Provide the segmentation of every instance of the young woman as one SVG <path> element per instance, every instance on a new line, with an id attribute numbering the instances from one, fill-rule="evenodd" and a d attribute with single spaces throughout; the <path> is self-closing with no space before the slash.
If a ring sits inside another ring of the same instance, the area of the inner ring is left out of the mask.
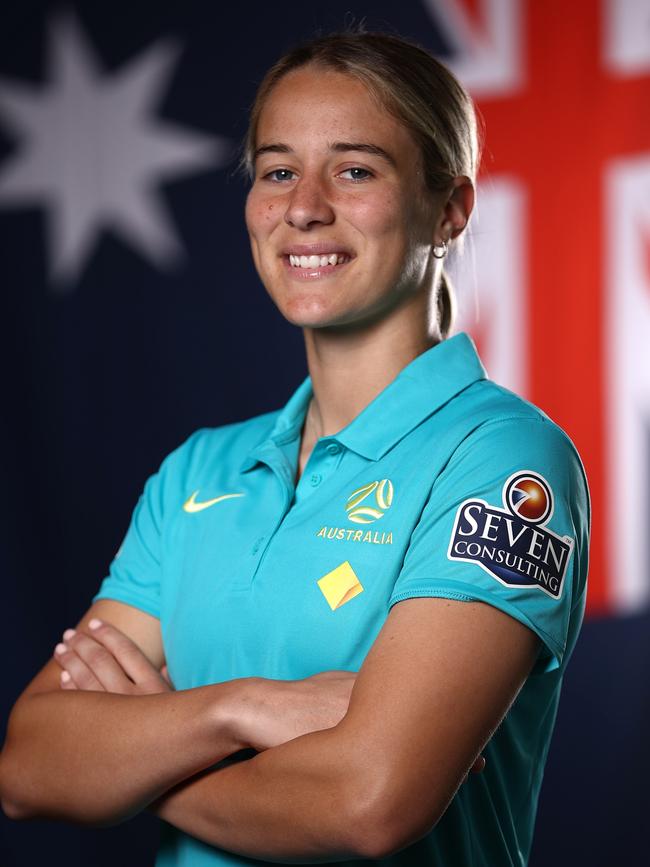
<path id="1" fill-rule="evenodd" d="M 118 822 L 148 807 L 168 822 L 157 864 L 203 866 L 267 860 L 286 863 L 385 859 L 394 865 L 522 865 L 529 855 L 536 806 L 563 673 L 580 628 L 585 596 L 589 510 L 584 470 L 570 440 L 540 410 L 489 381 L 467 335 L 449 336 L 453 296 L 441 269 L 448 249 L 465 230 L 472 211 L 478 154 L 475 118 L 470 98 L 445 68 L 420 48 L 394 36 L 356 33 L 323 37 L 286 55 L 267 73 L 254 103 L 245 156 L 253 178 L 245 212 L 255 265 L 266 288 L 285 318 L 303 329 L 310 375 L 282 410 L 218 429 L 198 431 L 148 481 L 123 545 L 93 605 L 15 705 L 0 766 L 1 803 L 11 817 L 47 816 L 91 823 Z M 466 777 L 482 751 L 488 761 L 484 773 Z M 241 761 L 221 761 L 248 748 Z"/>

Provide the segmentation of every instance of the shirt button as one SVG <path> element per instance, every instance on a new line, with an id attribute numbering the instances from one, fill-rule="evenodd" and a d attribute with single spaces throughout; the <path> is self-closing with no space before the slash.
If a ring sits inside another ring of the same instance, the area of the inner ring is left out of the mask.
<path id="1" fill-rule="evenodd" d="M 328 454 L 334 456 L 340 453 L 341 449 L 339 445 L 335 443 L 330 443 L 327 447 Z"/>
<path id="2" fill-rule="evenodd" d="M 311 475 L 310 480 L 311 485 L 314 487 L 318 486 L 321 482 L 322 478 L 321 474 L 315 473 Z"/>
<path id="3" fill-rule="evenodd" d="M 264 537 L 259 537 L 255 542 L 252 549 L 252 553 L 255 554 L 257 553 L 260 547 L 264 540 Z"/>

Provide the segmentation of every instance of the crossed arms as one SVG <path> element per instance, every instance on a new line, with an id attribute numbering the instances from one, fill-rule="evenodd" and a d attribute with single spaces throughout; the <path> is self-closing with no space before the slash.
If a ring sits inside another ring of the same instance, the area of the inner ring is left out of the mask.
<path id="1" fill-rule="evenodd" d="M 246 856 L 281 861 L 320 862 L 351 858 L 381 858 L 421 838 L 436 824 L 468 771 L 515 698 L 536 658 L 540 643 L 531 630 L 490 605 L 431 598 L 399 601 L 393 608 L 356 678 L 348 673 L 322 675 L 296 682 L 250 678 L 175 692 L 158 672 L 164 663 L 159 621 L 129 606 L 105 600 L 95 603 L 66 642 L 66 650 L 45 666 L 20 697 L 10 717 L 6 743 L 0 759 L 0 796 L 5 813 L 16 818 L 43 816 L 97 824 L 117 823 L 148 807 L 170 823 L 208 843 Z M 260 751 L 250 759 L 213 769 L 221 759 L 248 747 Z M 61 665 L 74 673 L 67 683 L 60 681 Z M 91 619 L 100 618 L 103 625 L 91 630 Z"/>

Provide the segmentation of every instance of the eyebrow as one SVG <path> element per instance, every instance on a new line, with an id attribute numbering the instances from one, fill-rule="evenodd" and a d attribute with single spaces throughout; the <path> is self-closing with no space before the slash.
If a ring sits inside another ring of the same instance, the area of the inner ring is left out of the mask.
<path id="1" fill-rule="evenodd" d="M 388 152 L 382 148 L 376 145 L 368 143 L 352 142 L 334 142 L 329 145 L 329 150 L 337 153 L 341 153 L 353 151 L 371 154 L 379 157 L 383 159 L 393 167 L 396 168 L 396 162 L 393 156 Z M 260 146 L 254 151 L 253 160 L 256 161 L 258 157 L 266 153 L 277 153 L 288 154 L 294 152 L 288 145 L 280 143 L 274 143 Z"/>

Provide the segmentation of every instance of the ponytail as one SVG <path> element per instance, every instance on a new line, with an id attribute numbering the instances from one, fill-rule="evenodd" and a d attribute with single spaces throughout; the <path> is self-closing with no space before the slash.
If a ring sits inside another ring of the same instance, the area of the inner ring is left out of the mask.
<path id="1" fill-rule="evenodd" d="M 456 305 L 454 289 L 446 270 L 442 269 L 440 275 L 437 297 L 437 308 L 439 329 L 443 340 L 447 338 L 453 326 L 456 312 Z"/>

